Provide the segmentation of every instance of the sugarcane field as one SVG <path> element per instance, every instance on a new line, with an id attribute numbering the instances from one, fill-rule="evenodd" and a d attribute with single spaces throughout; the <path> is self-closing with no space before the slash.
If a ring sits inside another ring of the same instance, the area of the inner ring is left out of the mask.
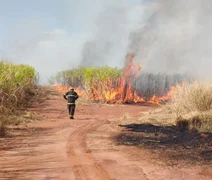
<path id="1" fill-rule="evenodd" d="M 173 0 L 138 0 L 101 0 L 92 2 L 87 0 L 41 1 L 21 0 L 16 2 L 8 1 L 1 2 L 0 9 L 2 28 L 0 28 L 0 180 L 136 180 L 212 180 L 212 54 L 210 49 L 212 40 L 210 20 L 212 16 L 211 1 Z"/>

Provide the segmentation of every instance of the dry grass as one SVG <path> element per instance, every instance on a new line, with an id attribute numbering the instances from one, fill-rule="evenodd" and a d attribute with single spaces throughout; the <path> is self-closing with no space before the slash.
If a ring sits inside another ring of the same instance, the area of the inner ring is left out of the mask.
<path id="1" fill-rule="evenodd" d="M 212 84 L 208 83 L 194 82 L 190 84 L 177 85 L 173 94 L 170 102 L 163 106 L 159 109 L 145 113 L 140 119 L 140 122 L 156 124 L 163 125 L 168 125 L 187 126 L 186 128 L 191 129 L 195 129 L 199 131 L 206 132 L 212 132 Z"/>
<path id="2" fill-rule="evenodd" d="M 6 124 L 6 117 L 2 115 L 0 117 L 0 137 L 2 137 L 6 136 L 7 129 Z"/>
<path id="3" fill-rule="evenodd" d="M 173 94 L 170 105 L 170 109 L 177 117 L 188 114 L 188 113 L 199 112 L 207 112 L 211 110 L 212 110 L 212 84 L 206 83 L 195 82 L 190 84 L 184 85 L 179 86 L 181 85 L 176 86 L 176 88 Z"/>
<path id="4" fill-rule="evenodd" d="M 132 115 L 129 113 L 124 113 L 121 118 L 122 121 L 128 121 L 132 119 Z"/>
<path id="5" fill-rule="evenodd" d="M 167 111 L 164 107 L 159 108 L 154 110 L 151 110 L 147 112 L 144 112 L 142 116 L 139 118 L 139 122 L 142 123 L 150 123 L 156 125 L 171 125 L 175 124 L 175 121 L 171 113 Z"/>
<path id="6" fill-rule="evenodd" d="M 8 108 L 2 106 L 1 108 L 4 108 L 4 111 L 1 111 L 0 118 L 0 137 L 3 137 L 10 133 L 10 129 L 13 129 L 13 127 L 19 125 L 23 125 L 36 120 L 39 120 L 40 117 L 38 115 L 31 112 L 27 109 L 33 102 L 40 103 L 47 99 L 48 97 L 49 91 L 49 87 L 38 87 L 34 89 L 33 90 L 33 94 L 32 94 L 29 96 L 27 96 L 28 102 L 20 109 L 15 109 L 14 111 L 8 110 Z"/>
<path id="7" fill-rule="evenodd" d="M 193 82 L 192 84 L 177 85 L 173 94 L 171 101 L 165 105 L 163 105 L 158 109 L 143 113 L 139 119 L 133 119 L 126 115 L 123 116 L 120 120 L 122 124 L 135 123 L 150 123 L 156 125 L 164 126 L 169 125 L 183 126 L 187 126 L 188 129 L 193 130 L 197 130 L 201 132 L 212 132 L 212 84 L 210 83 Z"/>
<path id="8" fill-rule="evenodd" d="M 124 125 L 132 123 L 132 124 L 135 123 L 141 124 L 145 123 L 149 124 L 148 123 L 156 125 L 171 125 L 175 124 L 175 121 L 172 115 L 168 112 L 166 108 L 162 107 L 161 108 L 153 109 L 155 110 L 150 110 L 146 112 L 142 112 L 140 118 L 136 118 L 131 115 L 132 114 L 127 113 L 123 114 L 118 122 L 120 125 Z"/>
<path id="9" fill-rule="evenodd" d="M 208 131 L 212 132 L 212 84 L 210 83 L 192 82 L 194 83 L 183 85 L 177 85 L 172 97 L 171 102 L 166 105 L 165 108 L 172 115 L 173 119 L 177 119 L 178 121 L 183 120 L 187 120 L 188 122 L 188 127 L 191 129 L 195 128 L 196 129 L 200 131 L 204 131 L 208 132 Z"/>
<path id="10" fill-rule="evenodd" d="M 77 100 L 77 104 L 86 105 L 92 105 L 93 104 L 89 97 L 86 95 L 84 96 L 79 96 L 81 97 Z"/>

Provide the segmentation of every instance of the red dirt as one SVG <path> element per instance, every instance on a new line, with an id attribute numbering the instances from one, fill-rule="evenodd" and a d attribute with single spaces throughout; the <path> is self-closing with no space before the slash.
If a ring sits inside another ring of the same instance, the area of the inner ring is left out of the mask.
<path id="1" fill-rule="evenodd" d="M 24 180 L 33 179 L 38 180 L 42 179 L 73 180 L 113 180 L 162 180 L 166 179 L 187 180 L 207 180 L 212 179 L 211 166 L 197 165 L 187 166 L 181 161 L 172 166 L 166 164 L 160 155 L 154 154 L 143 148 L 130 147 L 122 145 L 116 145 L 112 137 L 121 132 L 122 128 L 117 126 L 116 121 L 126 113 L 130 113 L 133 117 L 140 116 L 142 112 L 152 108 L 151 106 L 117 105 L 77 105 L 76 115 L 75 120 L 68 119 L 66 107 L 66 103 L 61 94 L 56 92 L 55 90 L 51 90 L 49 99 L 40 104 L 34 104 L 30 110 L 38 114 L 42 119 L 25 125 L 21 125 L 14 127 L 15 135 L 4 138 L 0 138 L 0 179 L 19 179 Z"/>

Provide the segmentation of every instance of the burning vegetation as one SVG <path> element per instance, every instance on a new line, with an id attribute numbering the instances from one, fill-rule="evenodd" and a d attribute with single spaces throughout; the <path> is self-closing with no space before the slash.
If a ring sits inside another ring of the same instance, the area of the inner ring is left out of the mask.
<path id="1" fill-rule="evenodd" d="M 138 103 L 149 102 L 158 104 L 163 103 L 170 99 L 173 91 L 176 84 L 181 84 L 185 79 L 190 81 L 191 79 L 189 76 L 176 74 L 172 75 L 164 74 L 141 73 L 142 65 L 135 63 L 135 58 L 134 54 L 130 54 L 126 56 L 126 63 L 124 69 L 119 69 L 108 67 L 85 67 L 63 71 L 58 73 L 56 76 L 56 81 L 58 90 L 64 92 L 69 90 L 70 86 L 74 87 L 80 96 L 88 95 L 91 100 L 100 101 L 106 103 L 115 103 L 119 104 L 128 103 Z"/>

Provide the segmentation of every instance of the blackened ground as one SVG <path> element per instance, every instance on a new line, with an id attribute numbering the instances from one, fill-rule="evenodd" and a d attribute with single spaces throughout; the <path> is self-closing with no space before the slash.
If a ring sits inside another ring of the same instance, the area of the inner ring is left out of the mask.
<path id="1" fill-rule="evenodd" d="M 171 158 L 175 160 L 185 160 L 190 163 L 212 163 L 212 133 L 200 133 L 193 131 L 193 132 L 186 130 L 180 129 L 175 126 L 158 126 L 150 124 L 129 124 L 127 125 L 120 125 L 124 129 L 116 137 L 115 135 L 115 140 L 118 145 L 134 146 L 141 147 L 145 147 L 156 153 L 158 153 L 166 158 L 166 157 Z"/>

